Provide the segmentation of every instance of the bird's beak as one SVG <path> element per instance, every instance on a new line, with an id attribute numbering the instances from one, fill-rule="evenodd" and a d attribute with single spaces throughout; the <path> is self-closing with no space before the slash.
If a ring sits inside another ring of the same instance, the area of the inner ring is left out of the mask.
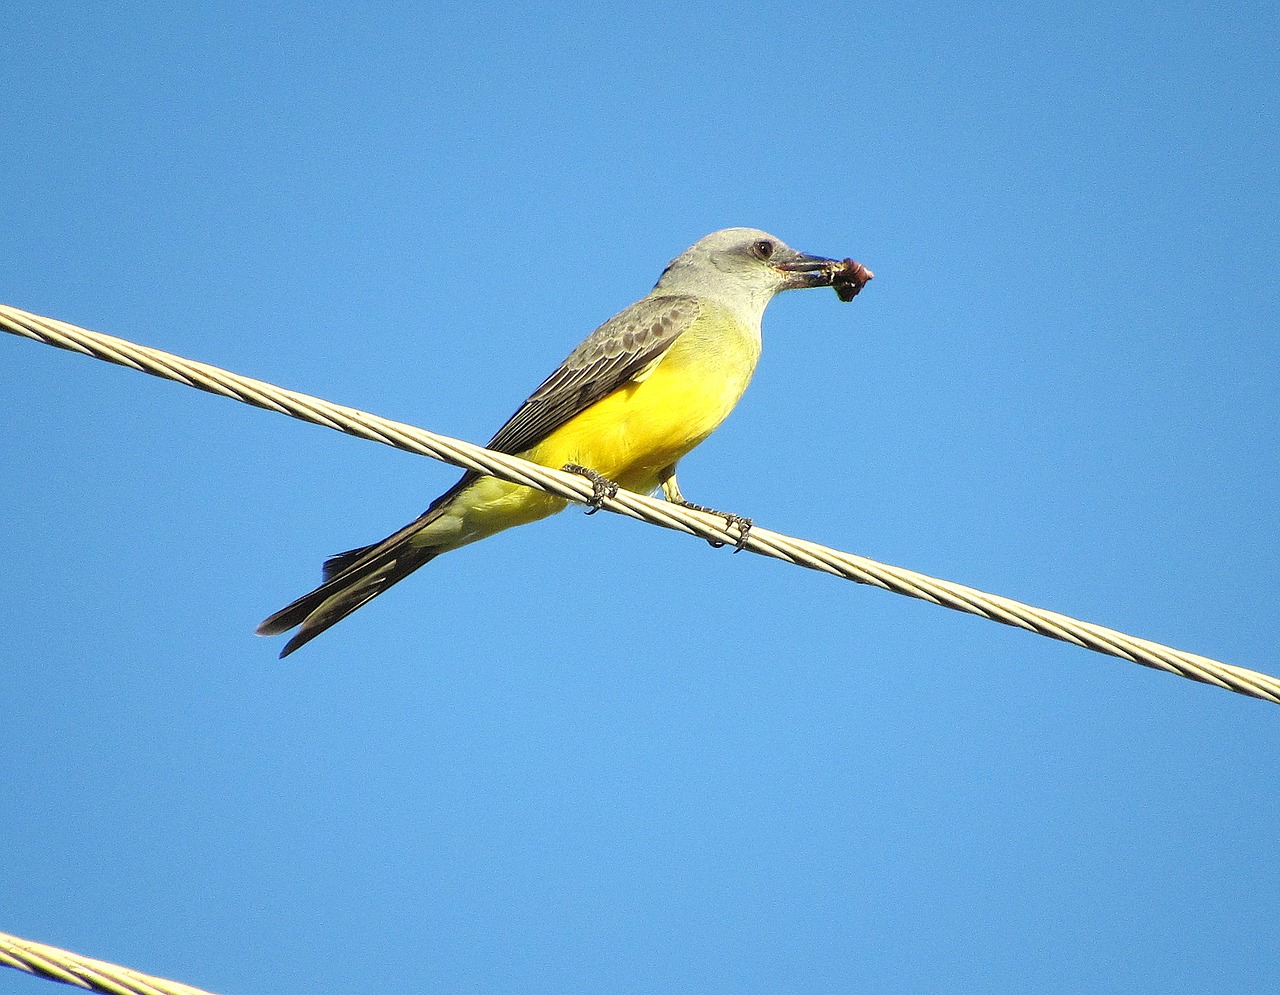
<path id="1" fill-rule="evenodd" d="M 797 289 L 833 286 L 842 300 L 850 301 L 873 276 L 872 272 L 861 264 L 849 259 L 839 261 L 823 257 L 809 255 L 793 251 L 790 255 L 772 258 L 769 263 L 777 270 L 787 276 L 783 289 Z"/>

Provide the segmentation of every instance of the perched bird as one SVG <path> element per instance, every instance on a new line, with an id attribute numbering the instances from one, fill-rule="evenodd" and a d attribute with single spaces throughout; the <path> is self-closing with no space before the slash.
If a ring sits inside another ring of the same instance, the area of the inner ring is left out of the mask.
<path id="1" fill-rule="evenodd" d="M 617 486 L 646 494 L 660 487 L 667 500 L 710 512 L 683 499 L 675 477 L 677 462 L 718 427 L 743 395 L 760 356 L 762 314 L 773 295 L 788 289 L 834 286 L 842 300 L 850 300 L 873 274 L 860 264 L 801 254 L 765 231 L 734 227 L 704 237 L 669 263 L 652 291 L 591 333 L 520 407 L 490 440 L 487 447 L 548 466 L 575 470 L 593 479 L 597 502 Z M 275 635 L 300 627 L 281 651 L 286 656 L 436 556 L 516 526 L 562 511 L 568 502 L 540 491 L 470 471 L 431 504 L 423 515 L 382 541 L 339 554 L 325 562 L 322 585 L 264 620 L 257 630 L 260 635 Z M 749 520 L 725 514 L 745 542 Z"/>

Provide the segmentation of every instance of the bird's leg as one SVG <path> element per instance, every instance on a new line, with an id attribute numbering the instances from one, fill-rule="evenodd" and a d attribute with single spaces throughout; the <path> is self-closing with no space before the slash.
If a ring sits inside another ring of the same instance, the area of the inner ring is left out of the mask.
<path id="1" fill-rule="evenodd" d="M 593 484 L 593 496 L 587 503 L 590 509 L 586 512 L 589 516 L 600 510 L 604 501 L 615 497 L 619 489 L 619 484 L 605 477 L 596 471 L 576 463 L 567 463 L 562 468 L 565 472 L 574 473 L 585 477 Z"/>
<path id="2" fill-rule="evenodd" d="M 691 502 L 684 498 L 678 486 L 675 474 L 675 467 L 670 467 L 664 474 L 661 485 L 665 500 L 683 507 L 724 518 L 726 523 L 726 528 L 738 528 L 738 537 L 735 543 L 735 553 L 741 551 L 745 546 L 753 524 L 752 519 L 714 509 Z M 707 539 L 712 548 L 720 548 L 726 544 L 722 541 Z"/>

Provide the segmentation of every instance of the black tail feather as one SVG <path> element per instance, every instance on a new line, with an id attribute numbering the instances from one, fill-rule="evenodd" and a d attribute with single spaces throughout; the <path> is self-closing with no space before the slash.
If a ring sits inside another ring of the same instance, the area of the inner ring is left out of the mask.
<path id="1" fill-rule="evenodd" d="M 323 581 L 327 582 L 343 572 L 380 544 L 373 544 L 366 546 L 358 547 L 332 556 L 323 563 L 322 572 Z"/>
<path id="2" fill-rule="evenodd" d="M 257 634 L 266 636 L 281 634 L 300 625 L 300 629 L 287 643 L 280 656 L 288 655 L 439 554 L 443 549 L 413 544 L 412 540 L 435 516 L 434 509 L 380 542 L 337 554 L 325 562 L 320 586 L 266 618 L 257 628 Z"/>

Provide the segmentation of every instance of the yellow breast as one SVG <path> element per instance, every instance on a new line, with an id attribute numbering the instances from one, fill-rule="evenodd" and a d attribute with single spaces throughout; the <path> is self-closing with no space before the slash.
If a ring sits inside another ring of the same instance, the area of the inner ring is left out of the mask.
<path id="1" fill-rule="evenodd" d="M 588 466 L 632 490 L 649 491 L 658 486 L 660 474 L 714 432 L 737 403 L 749 383 L 760 354 L 759 330 L 747 327 L 719 305 L 703 302 L 702 312 L 644 378 L 628 384 L 576 416 L 527 453 L 528 457 L 545 465 L 559 466 L 571 461 Z"/>

